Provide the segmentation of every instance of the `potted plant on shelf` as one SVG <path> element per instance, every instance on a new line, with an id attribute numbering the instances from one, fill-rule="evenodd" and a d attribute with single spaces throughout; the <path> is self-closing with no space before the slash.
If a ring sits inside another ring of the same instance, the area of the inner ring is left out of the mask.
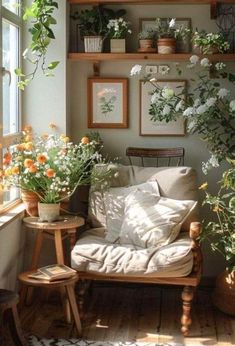
<path id="1" fill-rule="evenodd" d="M 173 19 L 165 19 L 157 18 L 155 22 L 156 34 L 158 38 L 157 41 L 158 53 L 161 54 L 174 54 L 176 51 L 176 41 L 179 37 L 184 39 L 188 34 L 189 36 L 190 29 L 184 27 L 184 25 L 176 26 L 176 19 L 172 18 Z"/>
<path id="2" fill-rule="evenodd" d="M 139 44 L 140 48 L 139 47 L 138 52 L 155 52 L 156 50 L 157 49 L 153 47 L 155 35 L 155 31 L 151 29 L 147 29 L 149 30 L 142 30 L 138 35 L 139 40 Z"/>
<path id="3" fill-rule="evenodd" d="M 192 39 L 193 47 L 193 51 L 197 53 L 208 54 L 210 54 L 223 53 L 228 51 L 230 47 L 229 43 L 227 42 L 221 33 L 205 33 L 207 32 L 203 30 L 199 32 L 197 31 L 196 30 L 193 34 Z"/>
<path id="4" fill-rule="evenodd" d="M 126 49 L 126 43 L 125 39 L 127 35 L 127 34 L 131 34 L 132 32 L 129 27 L 130 27 L 130 23 L 125 21 L 121 16 L 120 18 L 114 19 L 110 19 L 107 26 L 108 32 L 108 34 L 110 38 L 110 51 L 113 53 L 125 53 Z"/>
<path id="5" fill-rule="evenodd" d="M 121 9 L 117 11 L 101 6 L 96 6 L 91 9 L 80 10 L 82 11 L 80 12 L 77 11 L 70 17 L 78 22 L 78 29 L 79 27 L 81 37 L 84 39 L 84 46 L 85 52 L 102 52 L 104 39 L 107 37 L 108 31 L 107 25 L 110 19 L 117 18 L 117 16 L 123 16 L 126 12 L 125 10 Z"/>
<path id="6" fill-rule="evenodd" d="M 9 149 L 4 156 L 4 169 L 0 175 L 3 181 L 3 186 L 7 187 L 12 186 L 18 187 L 23 191 L 22 196 L 23 198 L 29 194 L 31 199 L 27 199 L 28 209 L 29 213 L 33 216 L 37 216 L 37 202 L 38 204 L 38 212 L 41 220 L 46 221 L 52 221 L 58 218 L 60 210 L 60 203 L 67 200 L 74 193 L 78 186 L 90 184 L 92 179 L 101 180 L 105 177 L 95 174 L 98 172 L 92 168 L 98 163 L 102 163 L 105 161 L 97 150 L 97 142 L 88 138 L 83 138 L 79 144 L 71 143 L 68 136 L 54 134 L 48 135 L 44 135 L 34 138 L 30 127 L 26 127 L 23 132 L 22 141 Z M 33 207 L 28 203 L 33 201 Z M 107 169 L 106 176 L 110 173 Z"/>

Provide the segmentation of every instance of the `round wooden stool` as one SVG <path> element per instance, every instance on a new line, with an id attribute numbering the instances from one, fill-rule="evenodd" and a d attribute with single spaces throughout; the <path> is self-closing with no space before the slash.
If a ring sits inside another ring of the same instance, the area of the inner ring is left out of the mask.
<path id="1" fill-rule="evenodd" d="M 19 295 L 11 291 L 3 289 L 0 289 L 0 344 L 4 346 L 4 340 L 1 340 L 2 335 L 4 339 L 5 330 L 4 325 L 8 324 L 13 342 L 15 342 L 12 344 L 19 346 L 24 346 L 28 345 L 23 335 L 17 310 L 17 304 L 19 300 Z"/>
<path id="2" fill-rule="evenodd" d="M 78 336 L 81 336 L 81 325 L 80 318 L 77 306 L 74 290 L 74 286 L 78 279 L 78 278 L 77 274 L 69 278 L 59 280 L 50 282 L 46 280 L 39 280 L 31 278 L 30 279 L 28 275 L 29 275 L 36 272 L 31 270 L 31 271 L 24 272 L 20 274 L 19 274 L 18 278 L 24 285 L 32 287 L 39 287 L 51 289 L 58 288 L 63 288 L 66 294 L 63 298 L 62 304 L 64 305 L 64 306 L 69 304 L 74 318 L 75 325 L 77 330 Z"/>

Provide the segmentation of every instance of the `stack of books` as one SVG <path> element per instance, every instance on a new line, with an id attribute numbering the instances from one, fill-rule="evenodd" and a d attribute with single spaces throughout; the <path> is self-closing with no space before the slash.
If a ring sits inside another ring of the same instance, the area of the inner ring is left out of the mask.
<path id="1" fill-rule="evenodd" d="M 49 282 L 64 279 L 69 278 L 77 274 L 76 270 L 73 269 L 65 265 L 61 264 L 53 264 L 43 267 L 39 268 L 36 272 L 29 274 L 28 277 L 31 278 L 39 280 L 45 280 Z"/>

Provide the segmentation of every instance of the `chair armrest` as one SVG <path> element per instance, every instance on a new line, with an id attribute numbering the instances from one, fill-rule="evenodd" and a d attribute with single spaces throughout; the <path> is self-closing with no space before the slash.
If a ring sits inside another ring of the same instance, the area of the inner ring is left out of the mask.
<path id="1" fill-rule="evenodd" d="M 194 259 L 193 263 L 193 267 L 192 271 L 195 273 L 201 274 L 202 262 L 202 254 L 198 238 L 199 238 L 199 234 L 200 236 L 202 226 L 200 222 L 191 222 L 189 231 L 189 235 L 191 239 L 191 246 L 193 254 Z"/>

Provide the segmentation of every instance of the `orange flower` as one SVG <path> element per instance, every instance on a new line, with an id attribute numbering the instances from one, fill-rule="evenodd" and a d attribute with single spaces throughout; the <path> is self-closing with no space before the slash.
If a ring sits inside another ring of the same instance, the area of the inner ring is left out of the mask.
<path id="1" fill-rule="evenodd" d="M 27 133 L 31 133 L 32 131 L 32 126 L 28 125 L 25 125 L 23 129 L 24 132 Z"/>
<path id="2" fill-rule="evenodd" d="M 29 168 L 29 172 L 32 173 L 36 173 L 37 172 L 37 168 L 35 164 L 32 164 Z"/>
<path id="3" fill-rule="evenodd" d="M 27 142 L 31 142 L 32 140 L 32 135 L 26 135 L 25 138 L 26 143 Z"/>
<path id="4" fill-rule="evenodd" d="M 25 159 L 24 162 L 24 167 L 27 168 L 28 168 L 33 165 L 33 160 L 29 159 Z"/>
<path id="5" fill-rule="evenodd" d="M 3 146 L 0 142 L 0 148 L 1 150 Z"/>
<path id="6" fill-rule="evenodd" d="M 89 138 L 85 136 L 85 137 L 82 138 L 81 141 L 82 144 L 88 144 L 90 142 Z"/>
<path id="7" fill-rule="evenodd" d="M 12 171 L 11 169 L 13 175 L 18 175 L 20 171 L 19 172 L 19 167 L 17 166 L 12 167 Z"/>
<path id="8" fill-rule="evenodd" d="M 48 178 L 53 178 L 55 175 L 55 171 L 52 169 L 47 169 L 45 173 Z"/>
<path id="9" fill-rule="evenodd" d="M 57 125 L 51 122 L 50 124 L 49 122 L 49 128 L 53 129 L 57 128 Z"/>
<path id="10" fill-rule="evenodd" d="M 46 140 L 49 136 L 46 132 L 45 134 L 42 134 L 41 137 L 42 139 Z"/>
<path id="11" fill-rule="evenodd" d="M 20 151 L 24 151 L 25 147 L 25 144 L 23 143 L 19 144 L 17 144 L 16 147 L 17 150 Z"/>
<path id="12" fill-rule="evenodd" d="M 29 143 L 25 143 L 25 148 L 26 150 L 30 150 L 30 152 L 33 148 L 33 143 L 31 142 L 27 142 Z"/>
<path id="13" fill-rule="evenodd" d="M 12 158 L 12 155 L 8 152 L 7 151 L 4 155 L 4 159 L 10 162 Z"/>
<path id="14" fill-rule="evenodd" d="M 47 160 L 46 156 L 43 154 L 38 154 L 37 157 L 37 162 L 41 163 L 39 164 L 44 164 Z"/>

